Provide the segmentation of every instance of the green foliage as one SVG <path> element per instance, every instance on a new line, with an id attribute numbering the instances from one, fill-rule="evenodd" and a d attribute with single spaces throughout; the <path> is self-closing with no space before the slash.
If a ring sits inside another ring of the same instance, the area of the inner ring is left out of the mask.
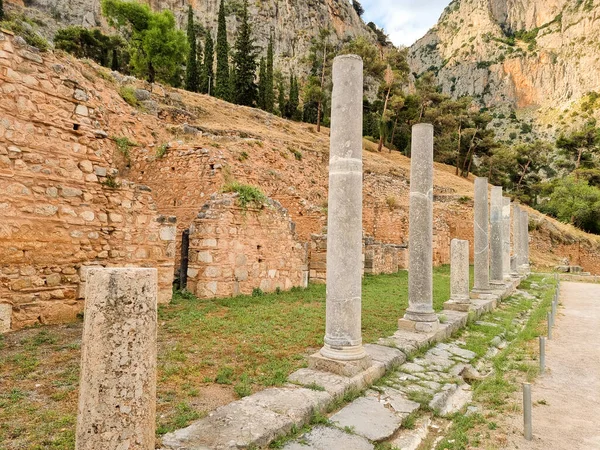
<path id="1" fill-rule="evenodd" d="M 186 67 L 186 80 L 185 87 L 188 91 L 197 92 L 199 91 L 199 74 L 197 54 L 197 42 L 196 31 L 194 27 L 194 14 L 191 5 L 188 5 L 188 12 L 187 36 L 188 44 L 188 53 Z"/>
<path id="2" fill-rule="evenodd" d="M 0 0 L 0 21 L 4 20 L 5 16 L 3 5 L 3 0 Z"/>
<path id="3" fill-rule="evenodd" d="M 251 204 L 258 207 L 262 205 L 267 201 L 267 197 L 265 195 L 259 188 L 249 185 L 242 184 L 238 182 L 233 182 L 226 184 L 223 188 L 223 192 L 228 193 L 238 193 L 238 203 L 241 208 L 246 208 Z"/>
<path id="4" fill-rule="evenodd" d="M 261 58 L 259 67 L 259 77 L 258 92 L 258 96 L 257 107 L 261 109 L 266 110 L 267 94 L 266 89 L 267 91 L 267 86 L 266 63 L 265 58 Z"/>
<path id="5" fill-rule="evenodd" d="M 243 374 L 240 378 L 240 382 L 234 386 L 234 390 L 237 395 L 241 398 L 251 395 L 252 391 L 250 380 L 247 374 Z"/>
<path id="6" fill-rule="evenodd" d="M 590 186 L 588 182 L 584 180 L 578 180 L 573 176 L 569 176 L 557 181 L 549 197 L 549 200 L 542 205 L 540 209 L 544 212 L 549 214 L 564 222 L 572 224 L 588 232 L 600 234 L 600 188 L 594 186 Z"/>
<path id="7" fill-rule="evenodd" d="M 55 49 L 63 50 L 73 55 L 78 58 L 89 58 L 106 67 L 110 67 L 116 70 L 122 69 L 121 65 L 124 61 L 124 55 L 126 43 L 121 37 L 114 35 L 105 35 L 98 29 L 92 29 L 76 26 L 72 26 L 58 30 L 54 38 Z"/>
<path id="8" fill-rule="evenodd" d="M 230 367 L 222 367 L 218 372 L 215 381 L 218 384 L 222 384 L 231 385 L 233 382 L 233 378 L 234 372 L 232 368 Z"/>
<path id="9" fill-rule="evenodd" d="M 126 37 L 129 43 L 129 49 L 131 56 L 130 66 L 132 71 L 137 75 L 145 78 L 152 83 L 157 79 L 178 86 L 181 64 L 187 51 L 186 35 L 176 28 L 175 19 L 172 13 L 168 10 L 153 12 L 148 5 L 135 2 L 120 0 L 102 0 L 102 12 L 107 18 L 110 24 L 120 30 Z"/>
<path id="10" fill-rule="evenodd" d="M 255 82 L 257 66 L 257 50 L 252 37 L 252 32 L 248 14 L 248 1 L 244 0 L 242 12 L 239 17 L 240 23 L 234 49 L 233 61 L 234 67 L 234 91 L 232 91 L 236 103 L 247 106 L 254 106 L 257 100 L 258 88 Z M 266 77 L 266 66 L 264 76 Z"/>
<path id="11" fill-rule="evenodd" d="M 121 154 L 128 160 L 130 159 L 130 148 L 140 145 L 131 141 L 126 137 L 112 137 L 112 138 Z"/>
<path id="12" fill-rule="evenodd" d="M 115 177 L 111 175 L 107 175 L 105 179 L 101 184 L 106 187 L 112 189 L 117 189 L 121 187 L 120 183 L 116 181 Z"/>
<path id="13" fill-rule="evenodd" d="M 265 94 L 265 110 L 272 113 L 274 110 L 275 93 L 274 92 L 274 56 L 273 39 L 273 35 L 271 35 L 269 41 L 267 52 L 266 67 Z"/>
<path id="14" fill-rule="evenodd" d="M 281 79 L 278 85 L 278 103 L 279 115 L 283 117 L 285 114 L 285 107 L 287 103 L 287 99 L 286 98 L 284 85 L 282 80 Z"/>
<path id="15" fill-rule="evenodd" d="M 4 20 L 0 21 L 0 28 L 6 29 L 23 38 L 27 44 L 37 48 L 42 52 L 49 50 L 49 45 L 45 38 L 40 35 L 35 29 L 34 24 L 23 16 L 12 15 L 9 17 L 5 12 L 4 16 Z"/>
<path id="16" fill-rule="evenodd" d="M 302 160 L 302 153 L 298 150 L 292 147 L 288 147 L 288 150 L 294 155 L 295 159 L 299 161 Z"/>
<path id="17" fill-rule="evenodd" d="M 260 297 L 264 295 L 264 292 L 259 288 L 254 288 L 252 292 L 252 296 L 255 297 Z"/>
<path id="18" fill-rule="evenodd" d="M 230 100 L 230 85 L 229 62 L 229 46 L 227 40 L 227 27 L 226 22 L 224 1 L 221 0 L 218 15 L 218 24 L 216 45 L 217 63 L 215 89 L 215 96 L 225 100 Z"/>
<path id="19" fill-rule="evenodd" d="M 214 95 L 214 85 L 215 81 L 214 70 L 214 43 L 210 31 L 207 31 L 205 37 L 204 60 L 202 70 L 202 74 L 200 86 L 200 92 Z"/>
<path id="20" fill-rule="evenodd" d="M 290 74 L 290 85 L 289 96 L 285 105 L 284 110 L 284 117 L 290 119 L 296 120 L 300 120 L 301 114 L 299 108 L 300 101 L 299 98 L 299 88 L 297 79 L 294 74 Z"/>
<path id="21" fill-rule="evenodd" d="M 157 149 L 156 153 L 156 157 L 159 159 L 163 158 L 166 154 L 169 147 L 167 143 L 162 143 Z"/>
<path id="22" fill-rule="evenodd" d="M 361 4 L 358 0 L 352 0 L 352 5 L 354 9 L 359 16 L 360 17 L 365 13 L 364 9 Z"/>
<path id="23" fill-rule="evenodd" d="M 597 164 L 597 156 L 600 155 L 600 128 L 596 127 L 596 121 L 590 121 L 582 128 L 567 135 L 562 135 L 556 140 L 556 145 L 562 155 L 566 157 L 568 161 L 562 166 L 575 170 L 582 168 L 595 168 Z"/>
<path id="24" fill-rule="evenodd" d="M 367 25 L 375 34 L 379 45 L 386 47 L 390 45 L 391 45 L 391 43 L 387 34 L 385 34 L 384 30 L 379 28 L 374 22 L 369 22 Z"/>
<path id="25" fill-rule="evenodd" d="M 135 89 L 129 86 L 123 86 L 119 89 L 119 93 L 122 98 L 131 106 L 135 107 L 139 106 L 139 103 L 135 95 Z"/>

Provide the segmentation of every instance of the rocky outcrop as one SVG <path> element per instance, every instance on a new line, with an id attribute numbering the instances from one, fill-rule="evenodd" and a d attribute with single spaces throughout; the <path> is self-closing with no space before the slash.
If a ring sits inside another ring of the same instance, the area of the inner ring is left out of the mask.
<path id="1" fill-rule="evenodd" d="M 249 2 L 249 12 L 257 45 L 265 55 L 270 35 L 274 35 L 274 49 L 276 57 L 277 67 L 287 74 L 291 70 L 302 71 L 312 38 L 317 35 L 322 28 L 331 28 L 331 44 L 335 45 L 358 36 L 364 36 L 375 42 L 374 34 L 363 22 L 347 0 L 265 0 L 258 2 Z M 40 31 L 50 40 L 58 28 L 68 25 L 77 25 L 86 27 L 105 26 L 105 21 L 100 12 L 100 0 L 28 0 L 26 14 L 42 26 Z M 216 39 L 218 12 L 220 0 L 191 0 L 197 22 L 209 30 Z M 167 9 L 173 11 L 180 26 L 186 28 L 188 3 L 180 0 L 148 0 L 154 10 Z M 227 21 L 230 45 L 234 42 L 238 24 L 236 13 L 241 7 L 242 2 L 231 0 L 226 2 L 228 14 Z M 15 5 L 23 5 L 22 0 L 7 0 Z"/>
<path id="2" fill-rule="evenodd" d="M 436 26 L 410 48 L 410 62 L 415 77 L 430 69 L 436 73 L 444 92 L 456 97 L 470 95 L 487 107 L 503 107 L 519 111 L 536 111 L 533 115 L 544 128 L 561 128 L 560 115 L 567 109 L 572 108 L 591 91 L 597 90 L 600 85 L 600 49 L 597 44 L 600 37 L 600 2 L 587 0 L 574 1 L 564 0 L 456 0 L 447 7 Z"/>

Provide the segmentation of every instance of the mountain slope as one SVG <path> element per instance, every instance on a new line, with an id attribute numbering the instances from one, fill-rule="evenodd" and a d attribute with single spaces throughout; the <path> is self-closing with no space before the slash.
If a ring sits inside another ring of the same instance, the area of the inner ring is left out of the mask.
<path id="1" fill-rule="evenodd" d="M 433 70 L 437 75 L 444 92 L 456 96 L 471 95 L 485 107 L 502 107 L 508 111 L 517 110 L 520 114 L 533 118 L 541 137 L 553 135 L 573 121 L 560 117 L 569 109 L 580 112 L 580 104 L 589 92 L 600 90 L 600 0 L 455 0 L 446 8 L 437 25 L 410 48 L 410 62 L 413 73 L 417 77 L 427 70 Z"/>

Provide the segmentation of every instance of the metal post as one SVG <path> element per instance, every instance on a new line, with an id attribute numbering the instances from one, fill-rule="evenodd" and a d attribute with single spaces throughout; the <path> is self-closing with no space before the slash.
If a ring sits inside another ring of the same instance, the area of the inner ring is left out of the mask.
<path id="1" fill-rule="evenodd" d="M 532 410 L 531 387 L 531 383 L 523 383 L 523 401 L 524 423 L 524 435 L 526 440 L 531 441 L 533 437 L 532 434 Z"/>
<path id="2" fill-rule="evenodd" d="M 540 364 L 540 374 L 543 374 L 545 370 L 545 337 L 541 336 L 539 338 Z"/>
<path id="3" fill-rule="evenodd" d="M 551 314 L 549 311 L 547 314 L 548 336 L 548 339 L 551 340 L 552 338 L 552 319 Z"/>

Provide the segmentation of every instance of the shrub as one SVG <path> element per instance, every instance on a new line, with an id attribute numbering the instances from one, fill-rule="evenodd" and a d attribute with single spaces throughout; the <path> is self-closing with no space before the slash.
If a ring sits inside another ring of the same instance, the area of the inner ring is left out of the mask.
<path id="1" fill-rule="evenodd" d="M 258 188 L 254 186 L 242 184 L 234 181 L 226 184 L 222 190 L 225 193 L 238 193 L 238 198 L 237 200 L 240 207 L 245 208 L 250 204 L 259 207 L 267 201 L 267 198 L 263 192 Z"/>
<path id="2" fill-rule="evenodd" d="M 135 89 L 129 86 L 124 86 L 120 88 L 119 93 L 123 100 L 131 106 L 135 107 L 139 106 L 139 103 L 136 96 L 135 95 Z"/>

